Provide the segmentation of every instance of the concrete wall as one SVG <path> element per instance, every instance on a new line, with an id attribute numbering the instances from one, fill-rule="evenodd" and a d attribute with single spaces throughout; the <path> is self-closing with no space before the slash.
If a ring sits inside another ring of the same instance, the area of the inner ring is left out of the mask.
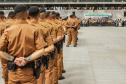
<path id="1" fill-rule="evenodd" d="M 70 16 L 71 15 L 73 11 L 75 11 L 77 17 L 84 18 L 84 14 L 87 13 L 92 13 L 90 14 L 95 13 L 101 13 L 99 14 L 103 13 L 101 14 L 106 13 L 112 13 L 113 15 L 113 19 L 120 18 L 122 18 L 126 19 L 126 18 L 124 18 L 124 11 L 126 10 L 96 10 L 93 12 L 92 10 L 55 10 L 56 12 L 60 12 L 60 13 L 63 18 L 67 16 Z M 11 10 L 4 10 L 5 14 L 5 16 L 7 16 L 9 11 Z M 50 11 L 52 11 L 51 9 Z"/>

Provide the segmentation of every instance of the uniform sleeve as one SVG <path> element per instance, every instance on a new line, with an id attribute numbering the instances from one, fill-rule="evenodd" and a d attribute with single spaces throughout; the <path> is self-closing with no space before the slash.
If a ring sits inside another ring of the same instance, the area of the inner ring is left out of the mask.
<path id="1" fill-rule="evenodd" d="M 50 34 L 51 34 L 51 38 L 56 38 L 56 32 L 55 28 L 52 27 Z"/>
<path id="2" fill-rule="evenodd" d="M 6 23 L 6 28 L 9 28 L 10 26 L 10 24 L 8 23 Z"/>
<path id="3" fill-rule="evenodd" d="M 62 27 L 63 26 L 58 26 L 58 29 L 57 36 L 62 36 L 64 31 Z"/>
<path id="4" fill-rule="evenodd" d="M 71 26 L 69 24 L 69 20 L 67 20 L 66 25 L 69 26 Z"/>
<path id="5" fill-rule="evenodd" d="M 0 51 L 5 51 L 7 48 L 8 42 L 7 35 L 7 31 L 5 31 L 0 38 Z"/>
<path id="6" fill-rule="evenodd" d="M 47 43 L 46 43 L 41 35 L 37 30 L 35 33 L 35 45 L 37 50 L 38 50 L 45 47 L 46 45 L 47 47 Z"/>
<path id="7" fill-rule="evenodd" d="M 51 44 L 52 46 L 53 42 L 51 36 L 51 35 L 47 30 L 46 33 L 45 41 L 49 47 Z"/>

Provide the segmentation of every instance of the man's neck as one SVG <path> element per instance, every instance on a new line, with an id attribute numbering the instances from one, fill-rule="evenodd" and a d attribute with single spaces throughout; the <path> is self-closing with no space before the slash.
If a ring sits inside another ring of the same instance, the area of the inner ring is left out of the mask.
<path id="1" fill-rule="evenodd" d="M 46 20 L 51 21 L 53 19 L 47 18 L 46 19 Z"/>
<path id="2" fill-rule="evenodd" d="M 51 20 L 54 21 L 56 19 L 54 18 Z"/>
<path id="3" fill-rule="evenodd" d="M 14 18 L 10 18 L 10 20 L 14 20 Z"/>
<path id="4" fill-rule="evenodd" d="M 38 23 L 38 19 L 35 19 L 31 18 L 30 22 L 37 23 Z"/>
<path id="5" fill-rule="evenodd" d="M 26 20 L 27 19 L 21 20 L 23 19 L 17 19 L 15 24 L 28 24 Z"/>
<path id="6" fill-rule="evenodd" d="M 59 20 L 59 18 L 54 18 L 57 20 Z"/>

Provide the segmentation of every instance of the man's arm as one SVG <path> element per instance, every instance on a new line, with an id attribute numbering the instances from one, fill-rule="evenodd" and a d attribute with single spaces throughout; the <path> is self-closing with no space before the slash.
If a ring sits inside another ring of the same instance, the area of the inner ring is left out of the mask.
<path id="1" fill-rule="evenodd" d="M 51 51 L 49 50 L 51 50 L 55 47 L 54 46 L 55 45 L 50 46 L 44 49 L 44 48 L 41 49 L 36 51 L 32 54 L 30 56 L 23 58 L 26 60 L 24 61 L 30 62 L 28 61 L 32 61 L 38 58 L 43 55 L 45 54 L 43 53 L 47 53 Z"/>
<path id="2" fill-rule="evenodd" d="M 54 47 L 52 46 L 48 46 L 50 47 L 43 49 L 45 48 L 43 48 L 39 50 L 38 50 L 29 56 L 24 58 L 25 57 L 16 58 L 15 60 L 15 64 L 19 65 L 20 66 L 24 66 L 27 62 L 32 61 L 38 58 L 43 55 L 45 54 L 43 53 L 47 53 L 51 51 L 50 50 Z M 1 51 L 0 52 L 0 57 L 7 60 L 12 61 L 14 60 L 14 56 L 12 56 L 9 54 L 5 52 Z M 24 61 L 25 59 L 25 63 Z"/>
<path id="3" fill-rule="evenodd" d="M 14 60 L 14 57 L 7 53 L 3 51 L 0 51 L 0 57 L 7 60 L 12 61 Z"/>

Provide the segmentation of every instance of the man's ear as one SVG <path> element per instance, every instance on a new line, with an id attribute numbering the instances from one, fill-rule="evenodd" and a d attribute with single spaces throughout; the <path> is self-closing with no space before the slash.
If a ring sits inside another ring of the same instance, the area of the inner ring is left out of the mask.
<path id="1" fill-rule="evenodd" d="M 5 17 L 6 16 L 3 16 L 3 20 Z"/>
<path id="2" fill-rule="evenodd" d="M 26 17 L 29 17 L 29 14 L 27 12 Z"/>

